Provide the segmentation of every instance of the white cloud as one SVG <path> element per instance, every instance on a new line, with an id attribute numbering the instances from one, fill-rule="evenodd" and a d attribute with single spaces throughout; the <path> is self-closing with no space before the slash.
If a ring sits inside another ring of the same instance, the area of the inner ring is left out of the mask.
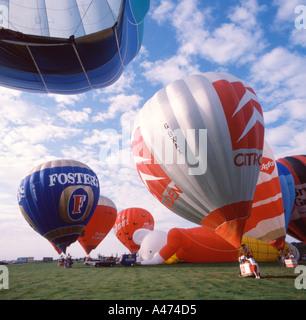
<path id="1" fill-rule="evenodd" d="M 296 53 L 292 52 L 285 48 L 281 47 L 277 47 L 263 55 L 255 62 L 251 68 L 251 81 L 256 83 L 259 88 L 258 92 L 264 100 L 274 105 L 292 99 L 301 99 L 306 98 L 305 84 L 306 82 L 306 70 L 300 66 L 306 64 L 306 57 Z"/>
<path id="2" fill-rule="evenodd" d="M 130 64 L 126 67 L 125 67 L 124 71 L 120 77 L 113 85 L 106 87 L 102 89 L 95 90 L 93 93 L 95 97 L 104 97 L 104 98 L 109 95 L 118 94 L 123 93 L 133 88 L 133 84 L 135 80 L 136 76 L 132 65 Z M 145 56 L 145 51 L 145 50 L 142 52 Z M 137 55 L 136 59 L 140 58 Z"/>
<path id="3" fill-rule="evenodd" d="M 295 121 L 289 121 L 274 128 L 266 128 L 265 136 L 267 140 L 271 145 L 276 159 L 287 156 L 305 154 L 306 146 L 306 130 L 304 126 L 301 129 L 301 125 Z"/>
<path id="4" fill-rule="evenodd" d="M 306 48 L 306 30 L 302 29 L 294 29 L 291 34 L 291 40 L 294 45 Z"/>
<path id="5" fill-rule="evenodd" d="M 147 61 L 142 62 L 142 67 L 145 69 L 144 76 L 154 84 L 161 83 L 165 86 L 170 82 L 184 77 L 189 74 L 199 72 L 199 65 L 193 61 L 200 57 L 208 61 L 222 65 L 233 64 L 240 65 L 255 60 L 258 54 L 265 48 L 266 44 L 263 36 L 263 32 L 257 20 L 257 16 L 264 8 L 264 6 L 259 6 L 256 0 L 241 1 L 239 5 L 232 7 L 228 15 L 229 23 L 223 23 L 216 27 L 211 8 L 207 8 L 199 10 L 199 1 L 193 0 L 183 0 L 175 5 L 172 1 L 161 1 L 159 6 L 155 8 L 151 16 L 160 24 L 165 23 L 169 21 L 174 28 L 176 39 L 179 46 L 175 56 L 153 62 Z"/>
<path id="6" fill-rule="evenodd" d="M 93 116 L 93 121 L 97 122 L 98 121 L 104 122 L 107 120 L 114 119 L 117 115 L 122 113 L 127 112 L 132 109 L 138 108 L 140 103 L 142 99 L 142 97 L 136 94 L 129 95 L 123 94 L 117 94 L 119 95 L 111 96 L 102 102 L 106 103 L 105 102 L 109 103 L 108 111 L 104 112 L 100 112 L 95 116 Z"/>
<path id="7" fill-rule="evenodd" d="M 65 109 L 57 113 L 57 115 L 69 124 L 83 123 L 88 121 L 89 119 L 89 114 L 91 113 L 91 109 L 89 108 L 85 108 L 81 111 L 71 110 Z"/>
<path id="8" fill-rule="evenodd" d="M 52 98 L 60 106 L 71 105 L 75 105 L 75 103 L 83 100 L 85 96 L 83 93 L 82 94 L 72 95 L 68 95 L 52 94 L 48 94 L 48 97 Z"/>
<path id="9" fill-rule="evenodd" d="M 273 5 L 277 6 L 277 11 L 275 19 L 275 23 L 279 28 L 283 28 L 284 26 L 284 22 L 290 22 L 292 23 L 287 25 L 294 28 L 294 21 L 296 16 L 295 11 L 295 7 L 298 5 L 303 4 L 303 0 L 273 0 Z"/>
<path id="10" fill-rule="evenodd" d="M 151 11 L 150 9 L 149 13 L 152 17 L 152 18 L 158 22 L 158 24 L 162 24 L 164 21 L 168 19 L 168 15 L 172 12 L 175 6 L 175 3 L 171 1 L 167 0 L 161 0 L 159 6 L 155 8 L 152 5 Z"/>
<path id="11" fill-rule="evenodd" d="M 227 23 L 216 29 L 211 35 L 211 36 L 204 40 L 199 47 L 201 55 L 206 58 L 219 64 L 225 64 L 237 62 L 237 64 L 245 63 L 248 61 L 254 61 L 259 52 L 261 52 L 265 46 L 262 40 L 262 34 L 260 30 L 252 31 L 236 25 L 232 23 Z"/>
<path id="12" fill-rule="evenodd" d="M 153 62 L 145 61 L 142 65 L 145 69 L 144 75 L 148 80 L 154 84 L 162 83 L 165 86 L 171 82 L 185 77 L 189 74 L 198 73 L 198 67 L 191 64 L 190 58 L 182 55 L 177 55 L 166 60 L 160 60 Z"/>

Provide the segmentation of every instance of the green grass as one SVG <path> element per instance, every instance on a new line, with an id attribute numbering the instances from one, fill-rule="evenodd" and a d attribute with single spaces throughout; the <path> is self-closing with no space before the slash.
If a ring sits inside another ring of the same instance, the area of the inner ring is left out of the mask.
<path id="1" fill-rule="evenodd" d="M 172 265 L 142 266 L 127 267 L 123 266 L 105 267 L 96 268 L 92 266 L 85 266 L 81 263 L 74 263 L 72 268 L 68 269 L 58 267 L 56 263 L 37 263 L 32 263 L 8 266 L 9 272 L 9 289 L 0 289 L 0 300 L 34 300 L 38 299 L 51 300 L 192 300 L 306 300 L 306 289 L 296 289 L 294 283 L 297 276 L 294 272 L 294 268 L 281 267 L 276 263 L 259 263 L 262 279 L 251 278 L 242 278 L 238 276 L 238 263 L 193 264 L 185 263 L 180 263 Z"/>

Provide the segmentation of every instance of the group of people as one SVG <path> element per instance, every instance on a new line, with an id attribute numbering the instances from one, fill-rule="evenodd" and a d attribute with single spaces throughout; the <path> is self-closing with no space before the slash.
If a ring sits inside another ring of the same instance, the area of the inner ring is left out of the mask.
<path id="1" fill-rule="evenodd" d="M 251 249 L 249 248 L 244 244 L 243 243 L 242 248 L 239 253 L 238 262 L 239 260 L 240 265 L 247 263 L 249 264 L 250 270 L 254 275 L 256 279 L 260 279 L 260 273 L 258 269 L 258 266 L 254 258 L 254 256 Z M 241 270 L 240 268 L 239 275 L 241 275 Z"/>
<path id="2" fill-rule="evenodd" d="M 64 266 L 64 268 L 71 268 L 73 263 L 71 255 L 68 252 L 68 255 L 66 257 L 62 254 L 58 260 L 58 266 Z"/>
<path id="3" fill-rule="evenodd" d="M 285 260 L 292 259 L 290 260 L 295 259 L 295 256 L 288 250 L 290 249 L 286 249 L 286 251 L 281 251 L 278 256 L 278 260 L 280 265 L 282 266 L 285 265 Z"/>

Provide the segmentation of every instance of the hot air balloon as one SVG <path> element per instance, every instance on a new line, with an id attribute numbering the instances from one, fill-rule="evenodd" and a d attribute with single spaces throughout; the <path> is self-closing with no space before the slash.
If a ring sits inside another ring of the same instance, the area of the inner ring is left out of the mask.
<path id="1" fill-rule="evenodd" d="M 62 94 L 74 94 L 87 91 L 96 88 L 101 88 L 111 85 L 118 79 L 129 62 L 136 56 L 140 49 L 143 36 L 143 21 L 150 5 L 150 0 L 55 0 L 51 1 L 37 0 L 19 1 L 5 0 L 1 2 L 0 19 L 0 85 L 20 90 Z"/>
<path id="2" fill-rule="evenodd" d="M 139 250 L 139 246 L 133 240 L 133 235 L 136 230 L 142 228 L 153 230 L 154 228 L 154 219 L 150 212 L 142 208 L 128 208 L 119 212 L 116 219 L 113 229 L 115 234 L 121 243 L 127 247 L 131 253 L 135 253 Z"/>
<path id="3" fill-rule="evenodd" d="M 230 262 L 234 262 L 238 261 L 238 250 L 218 235 L 212 230 L 205 227 L 197 227 L 193 228 L 173 228 L 166 232 L 159 230 L 152 231 L 141 229 L 136 230 L 133 237 L 134 241 L 141 246 L 138 253 L 141 264 L 159 264 L 163 263 L 170 264 L 180 261 L 192 263 Z M 251 249 L 255 259 L 260 262 L 277 261 L 280 252 L 263 241 L 243 236 L 242 241 L 247 247 Z M 289 244 L 285 243 L 285 248 L 289 248 Z"/>
<path id="4" fill-rule="evenodd" d="M 144 184 L 153 195 L 170 210 L 186 219 L 195 223 L 212 229 L 238 249 L 241 245 L 241 240 L 246 220 L 250 214 L 261 162 L 264 134 L 264 126 L 262 112 L 257 96 L 248 84 L 229 74 L 207 73 L 190 76 L 174 82 L 157 92 L 144 106 L 137 116 L 132 135 L 132 152 L 137 171 Z"/>
<path id="5" fill-rule="evenodd" d="M 91 251 L 95 249 L 107 235 L 112 228 L 115 222 L 117 215 L 117 209 L 113 201 L 108 198 L 104 196 L 100 196 L 99 199 L 98 204 L 89 222 L 78 239 L 79 243 L 81 244 L 85 251 L 88 256 Z"/>
<path id="6" fill-rule="evenodd" d="M 37 166 L 30 171 L 22 180 L 19 187 L 17 197 L 21 212 L 26 220 L 32 228 L 48 240 L 64 253 L 69 245 L 77 240 L 86 225 L 90 219 L 97 205 L 99 197 L 99 182 L 95 173 L 86 165 L 76 160 L 61 159 L 46 162 Z"/>
<path id="7" fill-rule="evenodd" d="M 277 249 L 283 249 L 285 242 L 286 231 L 285 226 L 285 217 L 281 189 L 277 167 L 272 150 L 268 142 L 264 141 L 264 146 L 260 172 L 258 179 L 253 201 L 251 214 L 245 225 L 244 235 L 252 238 L 259 239 L 271 245 Z"/>
<path id="8" fill-rule="evenodd" d="M 282 192 L 282 196 L 284 208 L 285 216 L 285 228 L 287 232 L 289 222 L 290 220 L 295 198 L 295 186 L 293 177 L 288 168 L 284 165 L 276 161 L 277 166 L 279 175 L 279 179 L 281 187 Z"/>
<path id="9" fill-rule="evenodd" d="M 289 224 L 288 228 L 287 233 L 293 237 L 305 243 L 306 243 L 306 155 L 297 155 L 295 156 L 290 156 L 283 158 L 277 160 L 287 167 L 290 171 L 294 179 L 295 185 L 295 198 L 293 210 Z"/>

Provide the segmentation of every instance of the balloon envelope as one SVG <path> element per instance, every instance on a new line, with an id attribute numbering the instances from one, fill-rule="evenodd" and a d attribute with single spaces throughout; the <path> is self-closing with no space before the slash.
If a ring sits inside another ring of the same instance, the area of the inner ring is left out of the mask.
<path id="1" fill-rule="evenodd" d="M 244 235 L 252 238 L 259 239 L 273 246 L 278 249 L 283 249 L 285 242 L 286 231 L 285 226 L 285 217 L 281 189 L 277 167 L 272 150 L 267 141 L 265 141 L 264 146 L 260 172 L 258 179 L 253 201 L 251 214 L 247 221 L 245 226 Z"/>
<path id="2" fill-rule="evenodd" d="M 306 243 L 306 155 L 298 155 L 294 156 L 290 156 L 283 158 L 277 160 L 287 167 L 290 171 L 294 179 L 295 185 L 295 198 L 293 210 L 289 224 L 287 232 L 290 235 L 305 243 Z"/>
<path id="3" fill-rule="evenodd" d="M 163 235 L 162 231 L 156 230 L 144 236 L 140 234 L 141 230 L 138 230 L 135 234 L 139 239 L 143 238 L 140 251 L 142 260 L 151 260 L 150 264 L 158 264 L 162 262 L 153 263 L 157 260 L 154 259 L 157 251 L 162 258 L 163 263 L 169 264 L 181 261 L 192 263 L 232 262 L 238 261 L 238 250 L 218 235 L 212 230 L 205 227 L 197 227 L 188 229 L 180 228 L 173 228 Z M 252 252 L 256 261 L 266 262 L 269 261 L 277 261 L 280 251 L 260 240 L 243 236 L 242 241 Z M 289 244 L 285 243 L 285 248 L 289 248 Z"/>
<path id="4" fill-rule="evenodd" d="M 95 1 L 81 0 L 75 1 L 68 0 L 38 1 L 34 0 L 20 1 L 7 0 L 1 1 L 0 64 L 0 81 L 2 86 L 28 91 L 67 94 L 74 94 L 87 91 L 96 88 L 101 88 L 111 85 L 118 79 L 129 62 L 136 56 L 140 49 L 143 35 L 143 21 L 150 5 L 150 0 L 103 0 Z"/>
<path id="5" fill-rule="evenodd" d="M 154 229 L 154 219 L 150 212 L 142 208 L 128 208 L 119 212 L 116 219 L 113 229 L 115 234 L 121 243 L 125 245 L 129 249 L 131 253 L 137 252 L 139 250 L 140 246 L 136 244 L 133 240 L 133 235 L 136 230 L 142 228 L 152 230 Z"/>
<path id="6" fill-rule="evenodd" d="M 279 179 L 281 187 L 282 192 L 282 196 L 284 208 L 285 216 L 285 228 L 287 232 L 287 230 L 293 208 L 295 196 L 295 186 L 293 177 L 288 168 L 284 165 L 276 161 L 279 175 Z"/>
<path id="7" fill-rule="evenodd" d="M 91 251 L 95 249 L 107 235 L 112 228 L 115 222 L 117 214 L 117 210 L 115 204 L 108 198 L 104 196 L 100 196 L 99 199 L 98 204 L 90 220 L 86 226 L 78 240 L 84 249 L 87 255 L 89 255 Z"/>
<path id="8" fill-rule="evenodd" d="M 136 118 L 132 135 L 132 148 L 133 158 L 139 175 L 150 192 L 169 209 L 186 219 L 214 230 L 237 248 L 241 246 L 241 239 L 246 219 L 250 213 L 259 172 L 263 146 L 264 126 L 261 107 L 253 90 L 244 82 L 229 74 L 207 73 L 191 76 L 174 82 L 156 93 L 144 106 Z"/>
<path id="9" fill-rule="evenodd" d="M 19 187 L 17 196 L 20 209 L 22 214 L 31 227 L 40 234 L 65 253 L 67 246 L 76 241 L 91 217 L 97 205 L 99 196 L 99 183 L 96 174 L 86 165 L 78 161 L 65 159 L 60 159 L 44 163 L 32 169 L 21 182 Z"/>

